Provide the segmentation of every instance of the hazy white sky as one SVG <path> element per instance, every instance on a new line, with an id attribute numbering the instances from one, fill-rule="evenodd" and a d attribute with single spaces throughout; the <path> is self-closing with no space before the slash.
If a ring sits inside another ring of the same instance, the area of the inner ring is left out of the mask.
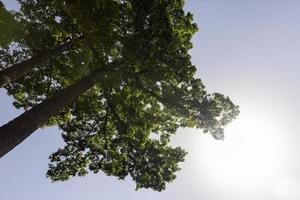
<path id="1" fill-rule="evenodd" d="M 198 66 L 198 76 L 202 78 L 209 91 L 221 92 L 231 97 L 234 102 L 240 105 L 241 111 L 239 118 L 226 129 L 226 138 L 224 142 L 216 141 L 208 135 L 203 135 L 200 130 L 185 129 L 178 132 L 173 141 L 177 145 L 184 147 L 189 153 L 176 180 L 168 186 L 166 191 L 159 193 L 148 190 L 134 191 L 135 186 L 130 180 L 120 181 L 113 177 L 91 174 L 83 178 L 74 178 L 67 182 L 61 183 L 52 183 L 44 177 L 47 167 L 49 154 L 62 145 L 59 131 L 55 128 L 40 130 L 6 156 L 0 160 L 0 189 L 1 199 L 12 200 L 28 199 L 32 200 L 49 199 L 76 200 L 87 199 L 91 200 L 102 199 L 113 200 L 117 199 L 146 200 L 200 200 L 300 200 L 300 125 L 299 121 L 300 99 L 299 89 L 300 83 L 300 1 L 296 0 L 188 0 L 186 8 L 193 13 L 200 30 L 194 38 L 194 48 L 191 52 L 193 63 Z M 0 124 L 4 124 L 22 112 L 11 107 L 11 99 L 7 97 L 4 90 L 0 90 Z M 4 4 L 9 8 L 16 8 L 15 0 L 3 0 Z"/>

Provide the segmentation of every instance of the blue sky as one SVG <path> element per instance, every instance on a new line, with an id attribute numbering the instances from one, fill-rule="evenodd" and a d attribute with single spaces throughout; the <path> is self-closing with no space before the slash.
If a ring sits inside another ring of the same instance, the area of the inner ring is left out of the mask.
<path id="1" fill-rule="evenodd" d="M 97 175 L 91 174 L 83 178 L 74 178 L 67 182 L 61 183 L 52 183 L 44 176 L 47 168 L 49 154 L 62 145 L 60 134 L 56 128 L 43 129 L 36 131 L 33 135 L 11 152 L 0 160 L 0 190 L 2 199 L 11 200 L 28 199 L 32 200 L 47 199 L 80 200 L 84 198 L 91 200 L 104 198 L 108 200 L 120 199 L 143 200 L 180 200 L 184 199 L 195 200 L 254 200 L 279 200 L 283 199 L 294 200 L 300 199 L 300 161 L 300 125 L 299 121 L 300 99 L 299 89 L 300 83 L 300 1 L 294 0 L 254 0 L 250 1 L 232 0 L 187 0 L 186 9 L 192 12 L 200 30 L 194 37 L 194 47 L 191 53 L 193 62 L 198 68 L 197 76 L 201 78 L 210 92 L 220 92 L 226 94 L 236 103 L 240 105 L 241 113 L 238 119 L 227 127 L 225 142 L 214 141 L 209 135 L 202 134 L 201 130 L 187 129 L 181 129 L 173 139 L 174 145 L 179 145 L 185 148 L 189 153 L 180 173 L 174 182 L 168 185 L 167 190 L 159 193 L 148 190 L 134 191 L 135 186 L 130 179 L 120 181 L 113 177 L 107 177 L 101 173 Z M 6 96 L 5 90 L 0 90 L 0 124 L 4 124 L 18 115 L 23 111 L 14 109 L 11 105 L 12 98 Z M 3 0 L 4 4 L 11 9 L 17 7 L 14 0 Z"/>

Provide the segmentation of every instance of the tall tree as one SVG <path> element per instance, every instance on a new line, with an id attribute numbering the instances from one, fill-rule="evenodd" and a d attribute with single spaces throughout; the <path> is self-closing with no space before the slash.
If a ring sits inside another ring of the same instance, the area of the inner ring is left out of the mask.
<path id="1" fill-rule="evenodd" d="M 50 60 L 23 77 L 5 87 L 16 99 L 15 106 L 30 109 L 19 117 L 0 128 L 0 148 L 7 149 L 1 151 L 3 155 L 40 127 L 46 125 L 58 124 L 63 133 L 66 146 L 52 155 L 47 175 L 54 181 L 65 180 L 72 176 L 85 175 L 89 170 L 95 172 L 101 170 L 110 175 L 123 179 L 129 174 L 137 184 L 137 188 L 142 187 L 162 191 L 167 183 L 174 179 L 179 168 L 178 163 L 183 161 L 185 153 L 181 148 L 174 148 L 169 145 L 170 137 L 180 127 L 191 127 L 202 128 L 204 132 L 209 132 L 215 139 L 224 139 L 223 128 L 238 115 L 238 108 L 229 98 L 217 93 L 211 94 L 207 93 L 200 79 L 195 78 L 196 67 L 191 64 L 189 52 L 192 47 L 191 38 L 197 29 L 196 25 L 192 22 L 192 15 L 183 11 L 184 1 L 172 0 L 164 1 L 132 0 L 112 1 L 108 0 L 50 1 L 43 0 L 37 1 L 21 1 L 23 16 L 40 24 L 48 35 L 53 38 L 52 32 L 76 35 L 97 30 L 97 34 L 61 56 Z M 13 53 L 6 51 L 2 60 L 10 64 L 27 57 L 27 50 L 34 52 L 43 48 L 43 43 L 51 47 L 47 39 L 33 40 L 29 38 L 25 44 L 26 48 L 15 53 L 20 56 L 15 59 Z M 33 32 L 40 35 L 33 26 Z"/>

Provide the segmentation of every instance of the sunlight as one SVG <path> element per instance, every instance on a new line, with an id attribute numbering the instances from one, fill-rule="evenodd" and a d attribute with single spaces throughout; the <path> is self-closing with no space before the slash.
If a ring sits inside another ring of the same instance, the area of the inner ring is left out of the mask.
<path id="1" fill-rule="evenodd" d="M 271 183 L 274 177 L 282 171 L 284 166 L 284 143 L 280 137 L 280 133 L 282 130 L 275 118 L 261 111 L 258 112 L 254 109 L 248 109 L 247 112 L 243 110 L 238 118 L 226 131 L 227 135 L 226 136 L 225 141 L 216 141 L 212 139 L 206 139 L 205 141 L 201 141 L 201 165 L 210 177 L 216 184 L 220 184 L 224 187 L 237 188 L 251 188 L 258 187 L 267 183 Z"/>

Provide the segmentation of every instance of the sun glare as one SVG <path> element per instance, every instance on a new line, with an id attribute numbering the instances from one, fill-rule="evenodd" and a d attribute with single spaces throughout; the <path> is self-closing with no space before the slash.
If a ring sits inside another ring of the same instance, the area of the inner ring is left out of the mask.
<path id="1" fill-rule="evenodd" d="M 217 184 L 221 184 L 222 188 L 229 188 L 241 189 L 246 187 L 251 188 L 259 187 L 273 182 L 275 176 L 279 174 L 283 171 L 285 160 L 283 143 L 280 137 L 280 133 L 281 129 L 278 122 L 271 116 L 263 112 L 256 112 L 255 109 L 249 109 L 246 111 L 242 111 L 238 119 L 228 127 L 226 131 L 227 135 L 224 141 L 217 141 L 210 139 L 203 140 L 199 146 L 201 153 L 201 166 L 209 178 Z"/>

